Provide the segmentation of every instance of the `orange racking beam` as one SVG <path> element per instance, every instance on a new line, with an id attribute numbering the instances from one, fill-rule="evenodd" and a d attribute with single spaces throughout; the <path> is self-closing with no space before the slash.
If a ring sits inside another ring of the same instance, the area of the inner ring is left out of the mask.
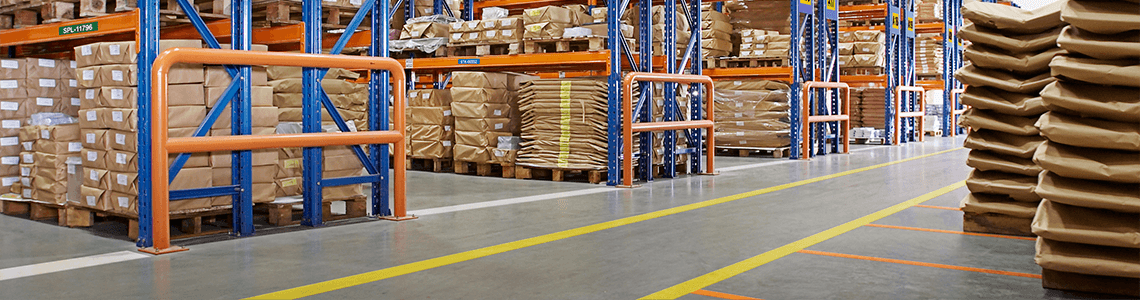
<path id="1" fill-rule="evenodd" d="M 0 30 L 0 47 L 33 44 L 94 37 L 117 33 L 127 33 L 136 31 L 139 23 L 139 14 L 137 9 L 133 11 L 108 15 L 34 26 L 24 28 Z M 94 23 L 95 30 L 86 32 L 67 34 L 61 34 L 61 28 L 88 23 Z"/>

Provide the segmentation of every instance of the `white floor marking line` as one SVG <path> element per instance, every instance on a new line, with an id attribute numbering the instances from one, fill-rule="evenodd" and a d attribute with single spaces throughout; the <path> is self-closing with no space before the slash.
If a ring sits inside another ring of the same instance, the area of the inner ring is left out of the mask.
<path id="1" fill-rule="evenodd" d="M 850 152 L 854 152 L 870 150 L 875 149 L 890 147 L 891 146 L 883 145 L 879 145 L 881 146 L 876 146 L 861 148 L 848 151 Z"/>
<path id="2" fill-rule="evenodd" d="M 469 210 L 492 207 L 539 201 L 593 194 L 614 191 L 623 191 L 613 187 L 604 187 L 602 188 L 595 188 L 572 191 L 554 193 L 512 198 L 474 203 L 449 206 L 408 211 L 408 214 L 419 216 L 423 216 Z"/>
<path id="3" fill-rule="evenodd" d="M 133 251 L 120 251 L 109 253 L 89 256 L 55 261 L 23 266 L 0 269 L 0 281 L 51 273 L 72 270 L 76 269 L 120 262 L 150 257 L 152 256 Z"/>
<path id="4" fill-rule="evenodd" d="M 716 171 L 721 172 L 730 172 L 747 169 L 767 166 L 783 164 L 798 162 L 804 162 L 801 160 L 791 160 L 786 158 L 779 161 L 742 165 L 722 168 L 717 168 Z"/>

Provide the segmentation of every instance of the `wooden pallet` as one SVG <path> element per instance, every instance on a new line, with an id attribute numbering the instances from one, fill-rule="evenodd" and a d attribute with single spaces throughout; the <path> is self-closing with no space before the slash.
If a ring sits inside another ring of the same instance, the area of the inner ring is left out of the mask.
<path id="1" fill-rule="evenodd" d="M 606 181 L 606 170 L 561 169 L 555 168 L 546 168 L 527 166 L 514 166 L 515 179 L 547 179 L 558 182 L 566 181 L 568 179 L 580 181 L 583 180 L 593 184 L 597 184 Z"/>
<path id="2" fill-rule="evenodd" d="M 412 170 L 427 171 L 439 173 L 452 170 L 453 162 L 451 158 L 431 158 L 409 157 L 407 159 L 406 166 L 408 170 Z"/>
<path id="3" fill-rule="evenodd" d="M 473 44 L 447 44 L 447 56 L 474 56 L 497 55 L 511 55 L 520 53 L 520 43 L 516 42 L 515 43 Z"/>
<path id="4" fill-rule="evenodd" d="M 721 68 L 746 68 L 769 67 L 782 67 L 788 65 L 788 57 L 723 57 L 718 59 L 717 60 L 717 66 Z"/>
<path id="5" fill-rule="evenodd" d="M 289 25 L 302 23 L 302 1 L 298 0 L 260 0 L 252 3 L 253 13 L 252 11 L 253 25 L 259 27 L 268 27 L 280 25 Z M 348 24 L 360 8 L 326 3 L 322 2 L 322 19 L 324 23 L 322 27 L 328 29 L 342 29 L 346 28 Z M 367 26 L 362 25 L 358 28 L 361 30 L 367 29 Z"/>
<path id="6" fill-rule="evenodd" d="M 861 27 L 880 26 L 884 26 L 884 20 L 880 18 L 880 19 L 853 20 L 840 20 L 838 27 Z"/>
<path id="7" fill-rule="evenodd" d="M 229 215 L 233 212 L 229 206 L 220 206 L 211 208 L 189 212 L 172 212 L 169 217 L 172 223 L 172 228 L 177 230 L 171 230 L 171 239 L 178 239 L 225 233 L 230 232 Z M 138 216 L 134 215 L 115 212 L 100 211 L 82 207 L 67 205 L 65 213 L 67 220 L 60 225 L 71 227 L 90 227 L 97 223 L 110 221 L 114 222 L 127 223 L 128 237 L 133 240 L 138 238 Z M 203 224 L 225 229 L 204 230 Z"/>
<path id="8" fill-rule="evenodd" d="M 717 146 L 717 153 L 724 155 L 732 155 L 734 154 L 740 157 L 747 157 L 753 154 L 759 154 L 766 157 L 779 158 L 790 156 L 790 147 L 768 148 L 737 147 L 725 147 Z"/>
<path id="9" fill-rule="evenodd" d="M 6 215 L 21 216 L 26 214 L 30 220 L 41 220 L 56 219 L 60 220 L 60 224 L 66 224 L 66 205 L 62 204 L 55 204 L 32 201 L 22 201 L 0 200 L 1 211 Z"/>
<path id="10" fill-rule="evenodd" d="M 529 39 L 523 41 L 523 52 L 527 54 L 543 53 L 562 52 L 593 51 L 597 51 L 606 50 L 605 37 L 597 36 L 590 36 L 586 37 L 563 38 L 545 39 Z"/>
<path id="11" fill-rule="evenodd" d="M 330 221 L 357 218 L 366 216 L 368 203 L 366 195 L 360 195 L 342 199 L 336 199 L 322 202 L 322 221 Z M 259 204 L 256 206 L 265 207 L 267 214 L 267 222 L 272 225 L 277 226 L 284 226 L 288 225 L 299 224 L 301 219 L 299 216 L 304 212 L 299 209 L 294 209 L 294 205 L 302 203 L 300 202 L 274 202 Z M 332 202 L 336 202 L 341 201 L 345 202 L 346 213 L 342 215 L 333 215 L 331 208 Z M 254 212 L 260 212 L 256 208 Z"/>
<path id="12" fill-rule="evenodd" d="M 398 51 L 390 52 L 390 57 L 394 59 L 406 59 L 414 57 L 417 58 L 442 57 L 447 56 L 449 52 L 449 47 L 439 47 L 436 51 L 432 52 L 425 52 L 416 50 L 412 50 Z"/>
<path id="13" fill-rule="evenodd" d="M 1021 218 L 998 214 L 990 213 L 978 213 L 964 212 L 963 223 L 963 231 L 968 232 L 997 234 L 1018 236 L 1035 237 L 1037 236 L 1031 232 L 1031 226 L 1032 218 Z"/>
<path id="14" fill-rule="evenodd" d="M 475 165 L 474 174 L 478 176 L 497 176 L 502 174 L 502 165 L 488 162 L 475 162 L 456 160 L 453 163 L 453 167 L 455 174 L 472 174 L 471 166 Z"/>
<path id="15" fill-rule="evenodd" d="M 0 6 L 0 29 L 4 29 L 19 28 L 43 24 L 52 23 L 80 18 L 79 11 L 79 4 L 80 0 L 30 0 L 10 5 Z"/>
<path id="16" fill-rule="evenodd" d="M 840 69 L 842 75 L 882 75 L 884 68 L 882 67 L 842 67 Z"/>
<path id="17" fill-rule="evenodd" d="M 1047 269 L 1042 269 L 1042 284 L 1043 288 L 1071 291 L 1087 292 L 1096 293 L 1140 297 L 1140 279 L 1136 278 L 1118 277 L 1094 275 L 1083 274 L 1059 271 Z"/>

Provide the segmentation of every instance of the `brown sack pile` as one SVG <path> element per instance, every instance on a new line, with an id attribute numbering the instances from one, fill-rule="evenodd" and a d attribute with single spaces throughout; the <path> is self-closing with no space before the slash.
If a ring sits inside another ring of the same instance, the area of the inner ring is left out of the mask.
<path id="1" fill-rule="evenodd" d="M 1032 224 L 1033 232 L 1039 236 L 1035 260 L 1042 268 L 1054 271 L 1135 279 L 1140 277 L 1140 4 L 1128 1 L 1104 1 L 1070 0 L 1062 7 L 1061 16 L 1069 25 L 1062 30 L 1057 43 L 1068 53 L 1053 59 L 1050 64 L 1052 75 L 1058 80 L 1042 90 L 1042 102 L 1048 111 L 1036 125 L 1047 140 L 1033 155 L 1033 161 L 1045 171 L 1038 178 L 1036 192 L 1043 199 Z"/>
<path id="2" fill-rule="evenodd" d="M 717 148 L 724 147 L 766 148 L 783 147 L 790 145 L 790 125 L 788 121 L 789 102 L 787 85 L 777 84 L 752 83 L 750 84 L 740 84 L 735 86 L 777 87 L 773 89 L 764 88 L 751 90 L 739 89 L 716 89 L 715 101 L 716 139 Z"/>
<path id="3" fill-rule="evenodd" d="M 963 55 L 971 63 L 955 72 L 955 77 L 968 86 L 961 98 L 963 103 L 972 107 L 961 118 L 960 125 L 971 128 L 964 145 L 972 150 L 966 164 L 975 168 L 966 182 L 972 194 L 963 199 L 961 206 L 968 220 L 980 215 L 993 215 L 1020 220 L 1021 227 L 1010 233 L 1030 235 L 1029 225 L 1041 198 L 1034 193 L 1041 170 L 1032 160 L 1033 154 L 1044 141 L 1036 124 L 1046 110 L 1040 95 L 1042 89 L 1055 80 L 1050 72 L 1049 62 L 1057 55 L 1066 53 L 1064 49 L 1057 48 L 1055 42 L 1063 24 L 1060 18 L 1062 4 L 1054 4 L 1031 11 L 998 4 L 976 2 L 963 5 L 963 16 L 974 23 L 962 30 L 962 36 L 972 42 Z"/>

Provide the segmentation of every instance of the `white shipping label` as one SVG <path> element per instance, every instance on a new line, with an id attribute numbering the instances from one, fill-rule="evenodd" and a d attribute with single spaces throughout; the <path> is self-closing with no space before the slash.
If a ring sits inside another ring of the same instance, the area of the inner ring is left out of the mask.
<path id="1" fill-rule="evenodd" d="M 32 198 L 31 194 L 32 190 L 30 189 L 26 190 L 24 190 L 22 191 L 24 199 L 25 198 Z M 25 180 L 21 180 L 22 182 Z"/>
<path id="2" fill-rule="evenodd" d="M 96 136 L 95 133 L 87 133 L 86 136 L 86 143 L 93 144 L 95 143 Z"/>
<path id="3" fill-rule="evenodd" d="M 96 161 L 98 157 L 97 156 L 97 152 L 93 151 L 91 151 L 87 153 L 87 160 L 90 161 Z"/>
<path id="4" fill-rule="evenodd" d="M 96 96 L 95 95 L 96 90 L 94 89 L 89 89 L 85 91 L 85 99 L 91 100 L 95 99 Z"/>
<path id="5" fill-rule="evenodd" d="M 29 167 L 21 167 L 21 176 L 26 177 L 32 176 L 31 175 L 31 168 Z"/>
<path id="6" fill-rule="evenodd" d="M 502 114 L 501 110 L 494 110 L 493 113 L 496 116 L 501 116 Z"/>
<path id="7" fill-rule="evenodd" d="M 31 178 L 27 177 L 21 177 L 20 180 L 21 184 L 25 186 L 31 186 Z M 28 195 L 30 194 L 29 190 L 24 191 L 25 194 Z"/>
<path id="8" fill-rule="evenodd" d="M 19 145 L 19 142 L 18 137 L 3 137 L 5 138 L 0 138 L 0 146 L 14 146 Z"/>
<path id="9" fill-rule="evenodd" d="M 424 93 L 420 95 L 421 98 L 426 100 L 430 98 L 430 94 L 428 93 Z"/>
<path id="10" fill-rule="evenodd" d="M 746 141 L 743 140 L 739 141 L 739 144 L 745 144 L 748 142 Z"/>
<path id="11" fill-rule="evenodd" d="M 15 60 L 0 60 L 0 68 L 18 69 L 19 67 L 19 63 Z"/>
<path id="12" fill-rule="evenodd" d="M 115 88 L 117 89 L 111 89 L 111 98 L 114 100 L 122 100 L 123 98 L 123 89 L 119 89 Z"/>
<path id="13" fill-rule="evenodd" d="M 69 142 L 68 145 L 68 152 L 78 152 L 82 150 L 82 143 L 76 142 Z"/>
<path id="14" fill-rule="evenodd" d="M 32 154 L 23 154 L 22 157 L 22 163 L 28 164 L 33 163 L 34 163 L 34 155 Z"/>
<path id="15" fill-rule="evenodd" d="M 19 105 L 17 102 L 1 101 L 0 102 L 0 110 L 11 111 L 15 111 L 19 109 Z"/>
<path id="16" fill-rule="evenodd" d="M 450 147 L 452 144 L 452 142 L 450 141 L 442 141 L 443 146 L 448 147 Z"/>
<path id="17" fill-rule="evenodd" d="M 127 155 L 124 153 L 116 153 L 116 163 L 119 164 L 126 164 L 127 162 Z"/>
<path id="18" fill-rule="evenodd" d="M 734 95 L 741 95 L 742 93 L 742 91 L 734 91 Z"/>
<path id="19" fill-rule="evenodd" d="M 41 139 L 48 140 L 52 139 L 51 138 L 51 135 L 50 130 L 42 130 L 41 129 L 40 134 Z"/>
<path id="20" fill-rule="evenodd" d="M 36 101 L 37 105 L 42 106 L 51 106 L 54 104 L 54 100 L 52 98 L 38 97 L 37 96 Z"/>
<path id="21" fill-rule="evenodd" d="M 121 70 L 112 70 L 111 72 L 113 81 L 123 81 L 123 74 Z"/>
<path id="22" fill-rule="evenodd" d="M 468 38 L 469 39 L 478 39 L 479 37 L 479 33 L 477 32 L 472 32 L 474 33 L 469 33 Z"/>
<path id="23" fill-rule="evenodd" d="M 39 86 L 42 87 L 56 87 L 56 80 L 54 79 L 39 79 Z"/>
<path id="24" fill-rule="evenodd" d="M 84 80 L 94 80 L 95 76 L 95 71 L 92 69 L 88 69 L 86 70 L 82 70 L 81 79 Z"/>
<path id="25" fill-rule="evenodd" d="M 117 133 L 115 135 L 115 142 L 120 145 L 125 145 L 125 140 L 126 136 L 125 134 Z"/>
<path id="26" fill-rule="evenodd" d="M 115 122 L 122 122 L 123 120 L 123 112 L 121 111 L 112 111 L 112 120 Z"/>
<path id="27" fill-rule="evenodd" d="M 111 55 L 120 55 L 121 53 L 120 45 L 116 44 L 111 44 L 113 45 L 109 45 L 109 51 Z"/>
<path id="28" fill-rule="evenodd" d="M 17 156 L 6 156 L 8 157 L 4 157 L 0 158 L 0 164 L 9 165 L 18 165 L 19 163 L 19 159 L 21 159 Z"/>
<path id="29" fill-rule="evenodd" d="M 38 59 L 38 65 L 42 67 L 53 68 L 57 67 L 56 66 L 56 62 L 54 60 L 48 59 Z"/>
<path id="30" fill-rule="evenodd" d="M 24 149 L 24 151 L 32 151 L 33 149 L 34 143 L 33 141 L 29 141 L 27 142 L 22 142 L 22 145 Z"/>
<path id="31" fill-rule="evenodd" d="M 68 86 L 74 88 L 78 87 L 78 81 L 74 79 L 69 79 L 68 82 Z"/>
<path id="32" fill-rule="evenodd" d="M 513 30 L 508 29 L 506 30 L 502 30 L 502 34 L 501 35 L 506 37 L 510 37 L 514 36 L 513 34 Z"/>
<path id="33" fill-rule="evenodd" d="M 13 89 L 18 88 L 18 84 L 16 80 L 0 80 L 0 88 L 5 89 Z"/>
<path id="34" fill-rule="evenodd" d="M 85 45 L 80 47 L 81 49 L 80 51 L 82 56 L 88 56 L 92 55 L 92 50 L 91 45 Z"/>
<path id="35" fill-rule="evenodd" d="M 495 31 L 487 31 L 486 34 L 488 37 L 492 37 L 492 38 L 496 36 L 497 32 Z"/>
<path id="36" fill-rule="evenodd" d="M 463 33 L 452 33 L 451 38 L 451 40 L 455 41 L 458 40 L 462 40 Z"/>
<path id="37" fill-rule="evenodd" d="M 744 132 L 736 132 L 736 134 L 735 132 L 736 136 L 744 136 Z"/>
<path id="38" fill-rule="evenodd" d="M 744 121 L 737 121 L 736 124 L 738 126 L 744 126 Z"/>
<path id="39" fill-rule="evenodd" d="M 69 165 L 71 164 L 67 165 L 67 170 L 68 174 L 76 174 L 76 170 L 75 165 Z"/>
<path id="40" fill-rule="evenodd" d="M 736 107 L 740 108 L 743 107 L 743 103 L 737 102 L 736 105 Z"/>
<path id="41" fill-rule="evenodd" d="M 4 186 L 10 186 L 19 180 L 20 177 L 4 177 L 0 182 Z"/>
<path id="42" fill-rule="evenodd" d="M 451 110 L 445 110 L 444 112 L 443 110 L 443 115 L 446 116 L 451 116 Z"/>
<path id="43" fill-rule="evenodd" d="M 735 81 L 732 83 L 736 86 L 742 85 L 742 81 Z"/>
<path id="44" fill-rule="evenodd" d="M 71 102 L 70 100 L 72 106 L 80 106 L 81 104 L 81 99 L 79 98 L 71 98 Z"/>
<path id="45" fill-rule="evenodd" d="M 86 114 L 87 121 L 95 121 L 98 119 L 97 115 L 97 111 L 91 110 L 89 111 L 87 111 Z"/>
<path id="46" fill-rule="evenodd" d="M 4 128 L 5 129 L 14 129 L 19 128 L 21 127 L 20 123 L 21 124 L 19 120 L 2 120 L 4 121 L 0 121 L 0 127 Z"/>
<path id="47" fill-rule="evenodd" d="M 117 197 L 117 200 L 119 207 L 124 208 L 128 208 L 129 204 L 129 199 L 126 197 Z"/>
<path id="48" fill-rule="evenodd" d="M 125 174 L 116 174 L 116 182 L 120 185 L 124 185 L 124 186 L 129 184 L 129 177 Z"/>
<path id="49" fill-rule="evenodd" d="M 742 42 L 745 43 L 751 43 L 753 40 L 753 38 L 749 37 L 744 37 L 743 39 L 742 37 Z"/>
<path id="50" fill-rule="evenodd" d="M 451 131 L 451 126 L 447 125 L 444 125 L 444 130 L 447 131 Z"/>
<path id="51" fill-rule="evenodd" d="M 95 170 L 90 170 L 89 175 L 90 180 L 96 181 L 99 180 L 98 172 Z"/>
<path id="52" fill-rule="evenodd" d="M 70 68 L 73 69 L 77 68 L 77 62 L 73 60 L 71 61 L 70 62 Z"/>
<path id="53" fill-rule="evenodd" d="M 496 130 L 501 129 L 504 127 L 502 123 L 498 123 L 494 125 L 494 127 Z"/>
<path id="54" fill-rule="evenodd" d="M 494 22 L 483 22 L 482 24 L 485 30 L 486 29 L 493 29 L 495 26 Z"/>
<path id="55" fill-rule="evenodd" d="M 735 112 L 734 117 L 738 118 L 742 117 L 742 113 L 736 113 Z"/>
<path id="56" fill-rule="evenodd" d="M 86 196 L 86 203 L 90 206 L 96 206 L 97 204 L 97 198 L 94 196 Z"/>

